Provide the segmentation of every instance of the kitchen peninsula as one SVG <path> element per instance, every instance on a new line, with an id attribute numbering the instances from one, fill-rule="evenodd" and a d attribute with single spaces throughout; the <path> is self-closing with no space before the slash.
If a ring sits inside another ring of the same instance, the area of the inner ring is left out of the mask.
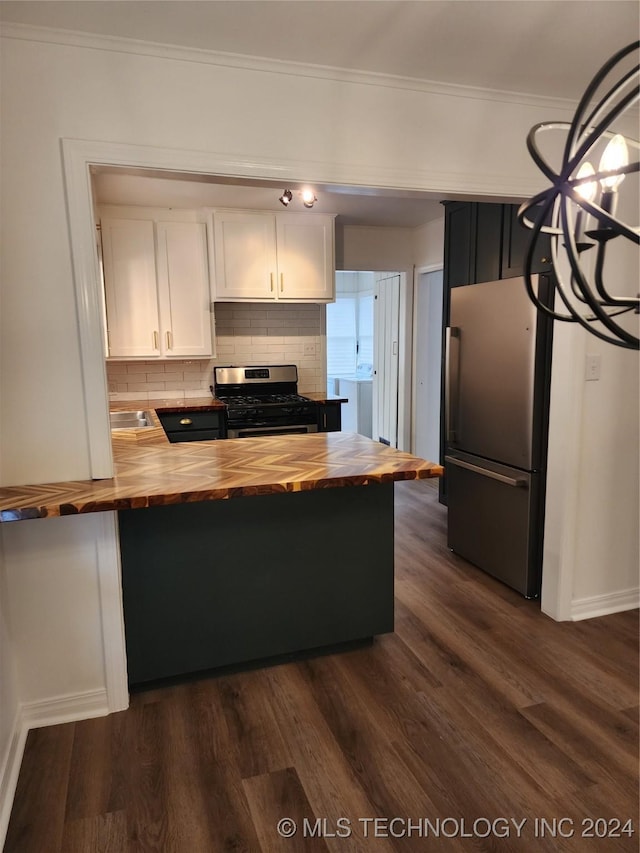
<path id="1" fill-rule="evenodd" d="M 393 630 L 393 481 L 440 476 L 441 467 L 354 434 L 338 432 L 170 444 L 150 403 L 145 404 L 155 420 L 151 428 L 113 432 L 114 478 L 98 481 L 81 481 L 0 489 L 0 521 L 5 522 L 116 510 L 119 515 L 128 670 L 130 684 L 353 641 Z"/>

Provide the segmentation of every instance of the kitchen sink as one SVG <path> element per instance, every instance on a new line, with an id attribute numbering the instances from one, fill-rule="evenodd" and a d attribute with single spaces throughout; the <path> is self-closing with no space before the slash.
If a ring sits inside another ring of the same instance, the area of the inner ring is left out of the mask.
<path id="1" fill-rule="evenodd" d="M 133 429 L 153 427 L 154 425 L 149 412 L 138 410 L 136 411 L 124 411 L 110 412 L 110 425 L 111 429 Z"/>

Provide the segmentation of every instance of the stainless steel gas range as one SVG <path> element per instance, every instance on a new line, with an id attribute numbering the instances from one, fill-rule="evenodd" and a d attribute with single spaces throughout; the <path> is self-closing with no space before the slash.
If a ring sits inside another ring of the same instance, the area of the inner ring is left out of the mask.
<path id="1" fill-rule="evenodd" d="M 255 366 L 227 366 L 214 368 L 214 395 L 226 405 L 227 437 L 231 438 L 313 432 L 318 432 L 318 410 L 316 402 L 297 393 L 298 374 L 296 365 L 283 365 Z"/>

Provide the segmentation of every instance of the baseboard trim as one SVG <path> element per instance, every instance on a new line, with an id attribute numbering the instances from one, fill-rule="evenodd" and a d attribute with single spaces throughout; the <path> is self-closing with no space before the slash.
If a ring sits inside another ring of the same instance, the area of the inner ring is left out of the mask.
<path id="1" fill-rule="evenodd" d="M 23 703 L 19 706 L 14 722 L 13 731 L 7 751 L 0 768 L 0 850 L 3 848 L 29 729 L 71 722 L 94 717 L 105 716 L 109 713 L 106 689 L 98 689 L 91 691 L 52 698 L 46 700 Z"/>
<path id="2" fill-rule="evenodd" d="M 14 723 L 12 735 L 7 750 L 0 768 L 0 850 L 3 848 L 10 817 L 27 736 L 29 730 L 21 724 L 19 708 Z"/>
<path id="3" fill-rule="evenodd" d="M 77 694 L 72 694 L 34 702 L 22 703 L 21 708 L 21 719 L 22 725 L 29 729 L 58 724 L 107 715 L 109 711 L 106 689 L 102 688 L 91 691 L 87 691 Z"/>
<path id="4" fill-rule="evenodd" d="M 574 600 L 571 606 L 571 620 L 576 621 L 611 614 L 640 607 L 640 588 L 632 589 Z"/>

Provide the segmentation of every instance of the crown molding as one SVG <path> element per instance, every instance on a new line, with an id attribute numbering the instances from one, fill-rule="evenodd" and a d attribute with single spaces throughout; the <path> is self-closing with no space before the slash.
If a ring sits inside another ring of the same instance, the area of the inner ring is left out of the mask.
<path id="1" fill-rule="evenodd" d="M 441 96 L 484 101 L 500 102 L 566 111 L 575 109 L 575 100 L 446 83 L 409 77 L 272 59 L 241 54 L 178 46 L 121 37 L 99 35 L 76 31 L 14 23 L 1 23 L 0 36 L 6 38 L 162 58 L 177 61 L 205 64 L 250 71 L 329 80 L 353 84 L 414 91 Z"/>

